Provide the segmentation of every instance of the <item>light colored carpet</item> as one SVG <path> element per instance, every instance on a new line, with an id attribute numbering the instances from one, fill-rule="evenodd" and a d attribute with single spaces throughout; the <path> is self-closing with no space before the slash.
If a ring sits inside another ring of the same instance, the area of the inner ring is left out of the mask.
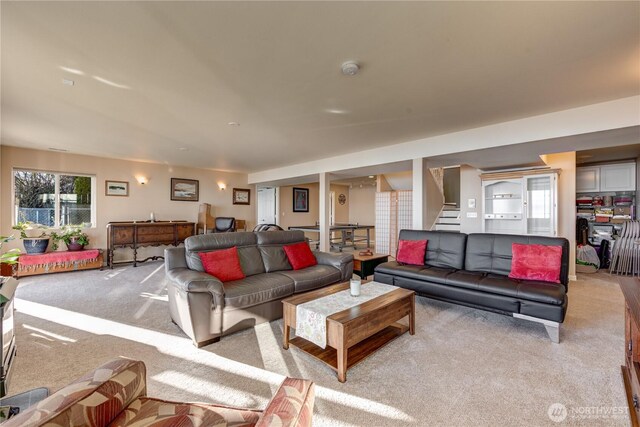
<path id="1" fill-rule="evenodd" d="M 570 284 L 568 316 L 562 328 L 560 345 L 551 343 L 542 325 L 487 312 L 418 298 L 416 336 L 406 334 L 348 372 L 348 382 L 340 384 L 331 370 L 296 350 L 282 351 L 282 321 L 267 323 L 225 338 L 220 342 L 197 350 L 169 319 L 162 262 L 151 262 L 135 268 L 128 266 L 110 270 L 69 273 L 21 279 L 17 294 L 16 328 L 18 351 L 9 394 L 40 386 L 56 389 L 107 360 L 121 355 L 142 360 L 148 365 L 149 395 L 182 401 L 205 401 L 245 407 L 263 408 L 284 375 L 313 379 L 317 386 L 314 425 L 366 426 L 427 425 L 555 425 L 546 414 L 551 403 L 564 403 L 570 412 L 564 424 L 628 425 L 626 414 L 609 419 L 601 414 L 587 420 L 573 417 L 584 407 L 618 408 L 626 405 L 620 371 L 624 353 L 623 298 L 614 277 L 607 274 L 583 275 Z"/>

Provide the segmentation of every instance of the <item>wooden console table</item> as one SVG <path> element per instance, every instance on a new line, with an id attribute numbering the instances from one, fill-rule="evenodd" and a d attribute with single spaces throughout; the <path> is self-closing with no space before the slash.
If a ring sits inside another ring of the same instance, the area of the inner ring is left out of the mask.
<path id="1" fill-rule="evenodd" d="M 113 268 L 114 263 L 113 259 L 115 250 L 121 248 L 129 248 L 133 249 L 133 266 L 136 267 L 138 262 L 144 262 L 149 260 L 164 259 L 162 256 L 152 256 L 139 261 L 137 259 L 137 249 L 141 247 L 153 246 L 170 245 L 177 246 L 187 238 L 195 234 L 195 223 L 184 221 L 161 221 L 157 222 L 143 221 L 132 221 L 128 222 L 111 222 L 107 224 L 107 263 L 110 268 Z"/>
<path id="2" fill-rule="evenodd" d="M 621 367 L 629 409 L 630 421 L 632 426 L 638 426 L 638 420 L 640 413 L 640 384 L 639 380 L 640 376 L 640 280 L 633 277 L 619 277 L 619 283 L 625 299 L 625 365 Z"/>

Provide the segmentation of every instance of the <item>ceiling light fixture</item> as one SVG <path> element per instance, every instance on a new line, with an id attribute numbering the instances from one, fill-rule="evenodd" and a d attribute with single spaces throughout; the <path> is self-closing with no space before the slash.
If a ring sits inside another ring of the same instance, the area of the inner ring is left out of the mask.
<path id="1" fill-rule="evenodd" d="M 178 150 L 181 151 L 188 151 L 188 148 L 186 147 L 179 147 Z"/>
<path id="2" fill-rule="evenodd" d="M 47 148 L 52 151 L 62 152 L 66 152 L 68 151 L 67 149 L 59 148 L 49 147 L 51 148 Z"/>
<path id="3" fill-rule="evenodd" d="M 374 177 L 374 175 L 369 175 L 368 178 L 373 179 Z"/>
<path id="4" fill-rule="evenodd" d="M 354 76 L 359 73 L 360 68 L 359 64 L 357 62 L 353 61 L 348 61 L 344 63 L 343 63 L 341 67 L 342 73 L 345 75 L 350 76 Z"/>
<path id="5" fill-rule="evenodd" d="M 72 86 L 74 85 L 74 81 L 69 79 L 63 78 L 62 81 L 63 85 Z"/>
<path id="6" fill-rule="evenodd" d="M 240 125 L 240 123 L 239 122 L 231 121 L 232 122 L 228 122 L 229 127 L 230 126 L 239 127 Z"/>

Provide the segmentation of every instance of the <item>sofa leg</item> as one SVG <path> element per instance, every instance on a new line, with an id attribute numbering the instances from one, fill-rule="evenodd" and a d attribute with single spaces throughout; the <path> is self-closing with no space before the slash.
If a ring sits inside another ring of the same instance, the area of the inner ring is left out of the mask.
<path id="1" fill-rule="evenodd" d="M 517 313 L 513 313 L 513 317 L 525 320 L 527 320 L 543 324 L 552 342 L 556 343 L 560 343 L 560 323 L 544 319 L 538 318 Z"/>
<path id="2" fill-rule="evenodd" d="M 219 342 L 221 337 L 216 337 L 211 339 L 200 342 L 193 341 L 193 344 L 198 348 L 200 348 L 206 346 L 210 344 Z"/>
<path id="3" fill-rule="evenodd" d="M 557 343 L 561 342 L 560 341 L 560 325 L 561 324 L 557 323 L 554 325 L 545 324 L 545 328 L 552 342 Z"/>

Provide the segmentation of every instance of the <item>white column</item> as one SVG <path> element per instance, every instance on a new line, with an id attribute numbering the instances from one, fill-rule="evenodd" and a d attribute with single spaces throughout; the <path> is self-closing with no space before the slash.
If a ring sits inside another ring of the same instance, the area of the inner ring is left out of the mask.
<path id="1" fill-rule="evenodd" d="M 323 172 L 319 174 L 319 224 L 320 228 L 319 239 L 319 251 L 330 252 L 330 174 Z"/>
<path id="2" fill-rule="evenodd" d="M 428 172 L 425 160 L 423 158 L 413 159 L 412 173 L 413 171 L 412 192 L 412 201 L 413 205 L 412 214 L 412 219 L 413 229 L 420 230 L 424 229 L 425 225 L 426 209 L 426 198 L 425 175 Z"/>

